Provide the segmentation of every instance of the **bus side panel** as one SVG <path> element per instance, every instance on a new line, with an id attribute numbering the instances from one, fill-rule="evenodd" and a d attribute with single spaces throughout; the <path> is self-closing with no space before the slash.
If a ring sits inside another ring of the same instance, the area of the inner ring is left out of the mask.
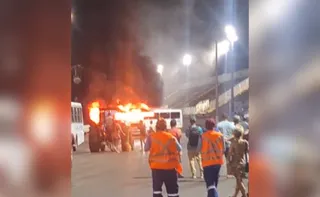
<path id="1" fill-rule="evenodd" d="M 72 106 L 71 109 L 72 113 L 70 114 L 72 115 L 71 120 L 72 120 L 71 127 L 71 132 L 73 135 L 77 140 L 77 145 L 81 145 L 85 140 L 84 130 L 83 117 L 82 108 L 81 106 L 77 106 L 77 107 Z"/>

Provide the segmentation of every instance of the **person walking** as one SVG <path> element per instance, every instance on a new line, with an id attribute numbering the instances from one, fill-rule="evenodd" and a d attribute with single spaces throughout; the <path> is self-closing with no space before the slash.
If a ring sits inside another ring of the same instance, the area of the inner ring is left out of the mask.
<path id="1" fill-rule="evenodd" d="M 162 185 L 165 184 L 166 190 L 169 197 L 179 197 L 179 192 L 178 177 L 176 169 L 180 164 L 179 159 L 179 155 L 182 149 L 176 138 L 171 134 L 167 131 L 167 127 L 165 119 L 159 119 L 156 124 L 156 132 L 150 134 L 147 138 L 145 148 L 146 153 L 149 151 L 149 165 L 152 172 L 153 190 L 153 197 L 162 197 Z"/>
<path id="2" fill-rule="evenodd" d="M 190 120 L 190 124 L 191 124 L 188 130 L 185 132 L 188 139 L 188 143 L 187 146 L 189 163 L 191 171 L 192 177 L 192 178 L 196 179 L 196 171 L 195 162 L 197 162 L 199 167 L 200 173 L 200 177 L 202 180 L 203 176 L 203 170 L 201 162 L 201 156 L 199 151 L 197 151 L 198 144 L 201 142 L 201 136 L 203 132 L 202 128 L 196 124 L 196 119 L 195 117 L 191 117 Z"/>
<path id="3" fill-rule="evenodd" d="M 142 120 L 139 121 L 138 129 L 139 127 L 140 137 L 140 141 L 141 151 L 143 151 L 144 150 L 145 142 L 147 134 L 146 127 Z"/>
<path id="4" fill-rule="evenodd" d="M 153 122 L 154 121 L 150 120 L 149 125 L 148 134 L 153 133 L 155 132 L 154 125 L 153 127 Z"/>
<path id="5" fill-rule="evenodd" d="M 197 148 L 201 152 L 202 164 L 204 172 L 204 179 L 206 183 L 207 191 L 207 197 L 218 197 L 218 193 L 217 189 L 219 177 L 220 169 L 224 162 L 223 156 L 225 149 L 224 143 L 225 144 L 224 138 L 222 133 L 216 131 L 215 128 L 216 124 L 214 119 L 208 119 L 205 123 L 206 130 L 201 137 L 201 142 Z"/>
<path id="6" fill-rule="evenodd" d="M 235 127 L 239 127 L 240 129 L 244 130 L 244 126 L 243 128 L 244 125 L 242 121 L 240 116 L 239 115 L 235 115 L 233 118 L 233 122 Z"/>
<path id="7" fill-rule="evenodd" d="M 248 169 L 246 169 L 248 164 L 246 163 L 249 161 L 246 161 L 248 157 L 249 144 L 246 140 L 242 139 L 243 133 L 243 128 L 241 127 L 237 127 L 234 131 L 234 139 L 231 143 L 231 145 L 229 151 L 228 158 L 230 165 L 231 169 L 231 173 L 233 174 L 236 179 L 236 186 L 235 191 L 233 197 L 237 197 L 238 193 L 241 192 L 242 196 L 242 197 L 246 197 L 247 196 L 245 187 L 243 181 L 244 174 L 245 174 Z"/>
<path id="8" fill-rule="evenodd" d="M 225 141 L 225 158 L 227 162 L 226 161 L 227 173 L 227 178 L 229 178 L 233 177 L 230 171 L 230 167 L 227 158 L 228 158 L 228 154 L 231 142 L 233 138 L 233 132 L 235 128 L 235 127 L 234 123 L 228 120 L 228 116 L 225 114 L 223 114 L 222 117 L 222 121 L 220 121 L 217 125 L 218 130 L 223 134 Z"/>
<path id="9" fill-rule="evenodd" d="M 176 138 L 179 143 L 180 143 L 181 137 L 182 137 L 182 133 L 180 129 L 176 127 L 177 123 L 175 119 L 173 119 L 170 121 L 170 125 L 171 129 L 169 130 L 169 134 L 170 133 Z M 178 177 L 180 178 L 184 178 L 183 174 L 182 176 L 183 170 L 181 162 L 181 158 L 182 154 L 180 154 L 180 164 L 178 168 L 176 169 L 178 173 Z"/>

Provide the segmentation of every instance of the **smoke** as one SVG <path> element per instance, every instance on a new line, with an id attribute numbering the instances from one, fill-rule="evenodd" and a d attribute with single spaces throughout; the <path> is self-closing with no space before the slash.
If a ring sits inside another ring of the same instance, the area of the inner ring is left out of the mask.
<path id="1" fill-rule="evenodd" d="M 141 55 L 141 47 L 144 44 L 139 42 L 137 38 L 139 33 L 137 16 L 138 8 L 138 1 L 114 0 L 107 1 L 103 0 L 88 1 L 84 0 L 78 0 L 73 3 L 74 17 L 76 25 L 73 34 L 73 53 L 72 61 L 84 66 L 86 72 L 84 82 L 87 88 L 87 98 L 84 100 L 91 101 L 97 99 L 102 99 L 109 103 L 119 100 L 122 102 L 138 102 L 142 101 L 152 106 L 160 106 L 162 103 L 163 84 L 159 75 L 156 71 L 156 67 L 150 58 Z"/>

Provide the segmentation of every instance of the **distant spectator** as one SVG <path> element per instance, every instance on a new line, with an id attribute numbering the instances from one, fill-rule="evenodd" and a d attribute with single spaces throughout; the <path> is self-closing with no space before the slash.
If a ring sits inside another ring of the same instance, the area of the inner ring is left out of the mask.
<path id="1" fill-rule="evenodd" d="M 249 146 L 248 142 L 246 140 L 242 139 L 243 131 L 242 127 L 237 127 L 234 131 L 234 139 L 231 144 L 229 151 L 228 158 L 227 158 L 229 162 L 231 170 L 231 173 L 235 176 L 236 180 L 236 187 L 235 192 L 233 196 L 237 196 L 240 191 L 242 195 L 243 196 L 247 196 L 245 187 L 243 182 L 242 179 L 245 172 L 246 159 L 245 155 L 248 154 Z"/>
<path id="2" fill-rule="evenodd" d="M 170 121 L 170 125 L 171 129 L 169 131 L 178 141 L 180 143 L 182 133 L 180 129 L 176 127 L 177 123 L 175 119 L 173 119 Z"/>
<path id="3" fill-rule="evenodd" d="M 200 178 L 203 178 L 203 169 L 201 161 L 201 155 L 199 151 L 197 149 L 199 143 L 201 143 L 201 136 L 203 132 L 202 128 L 196 124 L 196 119 L 195 117 L 191 117 L 190 120 L 190 126 L 186 132 L 186 135 L 188 139 L 188 146 L 187 144 L 189 162 L 191 170 L 192 178 L 196 179 L 196 172 L 195 161 L 197 161 L 200 171 Z"/>
<path id="4" fill-rule="evenodd" d="M 233 132 L 235 128 L 235 127 L 234 123 L 228 120 L 228 116 L 225 114 L 223 114 L 222 117 L 222 121 L 220 121 L 217 125 L 218 130 L 223 134 L 225 141 L 225 157 L 228 158 L 229 149 L 230 147 L 231 141 L 233 137 Z M 227 159 L 227 177 L 231 177 L 232 176 L 230 173 L 230 167 Z"/>

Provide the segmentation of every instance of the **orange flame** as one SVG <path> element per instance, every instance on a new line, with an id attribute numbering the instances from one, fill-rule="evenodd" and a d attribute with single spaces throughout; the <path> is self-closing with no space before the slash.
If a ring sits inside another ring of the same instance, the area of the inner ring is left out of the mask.
<path id="1" fill-rule="evenodd" d="M 91 119 L 94 123 L 99 124 L 100 120 L 100 106 L 99 102 L 93 102 L 89 107 L 89 113 L 90 121 Z"/>
<path id="2" fill-rule="evenodd" d="M 145 111 L 150 111 L 150 108 L 148 107 L 149 106 L 143 103 L 134 104 L 130 103 L 129 103 L 125 105 L 118 105 L 119 110 L 121 110 L 123 112 L 131 112 L 135 111 L 136 112 L 140 111 L 140 112 L 144 110 Z"/>
<path id="3" fill-rule="evenodd" d="M 125 105 L 118 105 L 118 107 L 121 112 L 115 114 L 115 119 L 124 121 L 133 122 L 137 122 L 144 119 L 146 117 L 150 116 L 150 117 L 154 116 L 154 112 L 150 112 L 149 113 L 150 109 L 147 104 L 141 103 L 135 104 L 129 103 Z M 148 112 L 143 112 L 143 111 L 147 111 Z"/>

